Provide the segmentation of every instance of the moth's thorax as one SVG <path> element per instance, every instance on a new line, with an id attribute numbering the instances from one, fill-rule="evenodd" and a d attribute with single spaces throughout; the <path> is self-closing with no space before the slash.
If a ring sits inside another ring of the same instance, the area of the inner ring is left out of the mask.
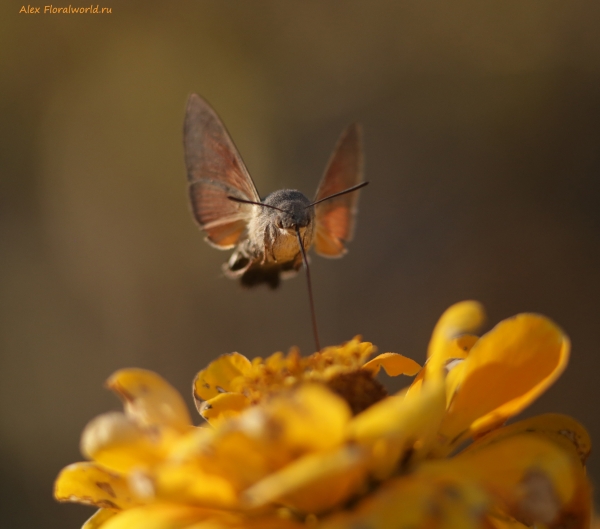
<path id="1" fill-rule="evenodd" d="M 311 202 L 305 195 L 296 190 L 290 190 L 284 189 L 272 193 L 265 198 L 263 203 L 276 207 L 284 211 L 280 211 L 269 208 L 262 208 L 268 211 L 270 216 L 278 227 L 282 228 L 295 230 L 296 226 L 300 227 L 306 227 L 312 221 L 314 214 L 314 209 L 310 207 Z"/>
<path id="2" fill-rule="evenodd" d="M 255 206 L 255 212 L 248 226 L 249 235 L 254 245 L 263 255 L 263 259 L 267 261 L 275 261 L 281 263 L 293 260 L 298 254 L 300 250 L 296 231 L 298 227 L 306 251 L 312 244 L 314 236 L 314 207 L 310 207 L 311 201 L 301 192 L 294 190 L 281 190 L 270 194 L 262 202 L 280 209 L 278 210 L 266 207 Z"/>

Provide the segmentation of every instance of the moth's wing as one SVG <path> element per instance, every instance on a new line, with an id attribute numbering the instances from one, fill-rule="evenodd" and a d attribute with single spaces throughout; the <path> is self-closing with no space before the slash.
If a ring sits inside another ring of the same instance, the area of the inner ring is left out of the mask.
<path id="1" fill-rule="evenodd" d="M 355 191 L 323 202 L 315 206 L 316 217 L 315 249 L 321 256 L 333 258 L 340 257 L 346 253 L 344 242 L 352 240 L 359 192 Z M 327 168 L 318 188 L 315 201 L 322 199 L 361 183 L 363 178 L 362 132 L 359 124 L 352 124 L 343 132 L 329 161 Z"/>
<path id="2" fill-rule="evenodd" d="M 184 127 L 184 146 L 191 207 L 195 218 L 200 227 L 207 233 L 207 240 L 218 248 L 225 249 L 233 247 L 238 241 L 251 217 L 253 206 L 231 201 L 226 197 L 231 196 L 247 200 L 260 201 L 257 190 L 234 144 L 220 119 L 208 103 L 195 93 L 188 98 Z"/>

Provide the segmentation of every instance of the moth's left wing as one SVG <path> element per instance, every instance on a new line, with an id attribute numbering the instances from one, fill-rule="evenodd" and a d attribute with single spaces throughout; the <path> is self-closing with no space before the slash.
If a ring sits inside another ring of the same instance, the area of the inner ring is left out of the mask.
<path id="1" fill-rule="evenodd" d="M 220 249 L 227 249 L 235 246 L 250 220 L 253 206 L 228 200 L 228 196 L 259 202 L 260 198 L 253 182 L 233 142 L 221 120 L 207 102 L 195 93 L 188 98 L 184 127 L 184 141 L 185 159 L 189 184 L 190 201 L 195 219 L 199 225 L 207 234 L 208 242 Z"/>

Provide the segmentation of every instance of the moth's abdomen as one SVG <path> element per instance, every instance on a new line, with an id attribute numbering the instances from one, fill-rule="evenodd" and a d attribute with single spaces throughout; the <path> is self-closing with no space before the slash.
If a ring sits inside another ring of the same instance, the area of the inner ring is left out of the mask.
<path id="1" fill-rule="evenodd" d="M 270 231 L 275 235 L 270 242 L 271 249 L 266 259 L 281 263 L 287 262 L 295 259 L 300 254 L 300 250 L 298 238 L 296 232 L 291 230 L 283 230 L 278 228 L 274 228 Z M 308 251 L 313 241 L 313 230 L 311 225 L 305 228 L 300 228 L 300 234 L 303 241 L 305 251 Z"/>
<path id="2" fill-rule="evenodd" d="M 278 228 L 266 229 L 264 244 L 257 245 L 254 241 L 247 240 L 238 246 L 227 263 L 224 264 L 223 269 L 226 276 L 233 279 L 239 279 L 243 287 L 250 288 L 264 284 L 275 290 L 279 285 L 281 278 L 286 279 L 295 275 L 302 266 L 302 258 L 296 233 L 282 233 Z M 302 229 L 301 234 L 305 248 L 309 248 L 312 237 L 312 230 Z M 264 248 L 265 253 L 259 252 L 260 247 Z"/>

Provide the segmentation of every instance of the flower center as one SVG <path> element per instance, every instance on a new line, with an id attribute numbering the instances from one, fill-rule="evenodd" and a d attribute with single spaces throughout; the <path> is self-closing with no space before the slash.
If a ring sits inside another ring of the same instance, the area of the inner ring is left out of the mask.
<path id="1" fill-rule="evenodd" d="M 387 396 L 387 392 L 384 386 L 372 377 L 372 374 L 365 370 L 358 370 L 353 372 L 340 374 L 335 376 L 327 382 L 327 386 L 346 401 L 355 415 L 363 411 L 375 403 L 383 399 Z"/>

